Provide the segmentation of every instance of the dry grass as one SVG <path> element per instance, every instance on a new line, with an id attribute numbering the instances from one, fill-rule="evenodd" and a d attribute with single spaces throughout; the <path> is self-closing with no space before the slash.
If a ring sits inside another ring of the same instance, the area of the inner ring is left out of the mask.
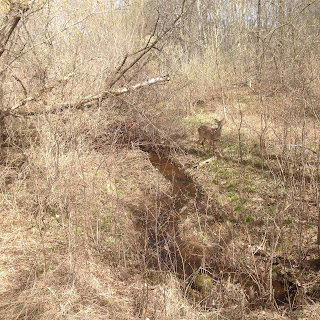
<path id="1" fill-rule="evenodd" d="M 169 103 L 162 106 L 145 108 L 146 116 L 151 115 L 148 123 L 139 105 L 130 111 L 125 107 L 117 109 L 112 107 L 103 109 L 76 113 L 68 113 L 58 116 L 40 117 L 31 124 L 12 123 L 8 126 L 9 144 L 2 162 L 1 197 L 1 277 L 1 313 L 8 319 L 138 319 L 266 319 L 270 318 L 289 319 L 290 315 L 279 310 L 274 312 L 249 309 L 268 300 L 270 295 L 266 283 L 274 259 L 285 257 L 291 261 L 299 261 L 301 254 L 315 239 L 314 225 L 316 220 L 315 206 L 301 211 L 300 190 L 298 185 L 285 183 L 284 177 L 272 170 L 278 163 L 269 154 L 281 155 L 282 150 L 279 143 L 282 128 L 270 119 L 270 126 L 266 136 L 265 170 L 256 165 L 261 156 L 257 143 L 260 123 L 257 108 L 248 102 L 242 103 L 243 123 L 241 130 L 244 163 L 240 163 L 236 129 L 240 114 L 236 103 L 228 108 L 232 114 L 224 128 L 223 141 L 224 159 L 216 160 L 210 165 L 195 169 L 192 165 L 200 162 L 195 147 L 197 126 L 223 117 L 222 109 L 214 99 L 202 106 L 174 107 Z M 172 144 L 171 136 L 188 152 L 172 154 L 173 158 L 185 167 L 207 196 L 205 203 L 197 204 L 193 199 L 187 202 L 179 226 L 181 255 L 191 267 L 193 258 L 202 263 L 200 269 L 183 276 L 159 272 L 156 282 L 149 275 L 148 255 L 153 254 L 146 247 L 148 236 L 135 227 L 137 220 L 154 213 L 155 207 L 162 214 L 155 201 L 165 195 L 170 199 L 171 185 L 151 164 L 146 154 L 136 147 L 142 142 Z M 212 272 L 212 285 L 207 293 L 194 286 L 201 271 Z M 318 283 L 306 273 L 299 280 L 310 285 Z M 252 254 L 257 248 L 272 259 L 257 258 Z M 304 193 L 307 203 L 314 201 L 314 194 L 311 189 Z M 232 277 L 233 273 L 243 274 L 244 285 Z M 304 312 L 312 317 L 316 309 L 308 306 Z M 314 136 L 317 127 L 309 125 L 309 136 Z M 250 298 L 248 290 L 252 285 L 255 289 L 255 296 Z M 292 139 L 298 136 L 293 131 Z M 306 226 L 302 231 L 301 223 Z"/>
<path id="2" fill-rule="evenodd" d="M 100 117 L 100 129 L 87 134 L 86 127 L 98 128 L 96 122 L 84 121 L 85 117 L 76 119 L 54 117 L 50 120 L 39 118 L 29 133 L 24 135 L 26 140 L 35 133 L 39 137 L 37 142 L 29 141 L 29 147 L 24 150 L 23 162 L 17 166 L 12 159 L 19 158 L 19 152 L 14 153 L 9 147 L 6 156 L 7 162 L 2 165 L 3 178 L 1 197 L 1 243 L 0 268 L 1 276 L 0 301 L 1 319 L 136 319 L 140 316 L 161 319 L 198 319 L 199 313 L 188 302 L 181 292 L 177 281 L 170 277 L 160 286 L 148 288 L 141 272 L 144 258 L 140 256 L 140 240 L 133 224 L 132 208 L 141 208 L 145 210 L 152 205 L 152 200 L 158 194 L 169 193 L 170 185 L 152 166 L 145 153 L 137 149 L 116 148 L 111 145 L 102 145 L 99 139 L 102 125 L 111 127 L 106 118 Z"/>
<path id="3" fill-rule="evenodd" d="M 314 150 L 319 123 L 311 117 L 304 118 L 297 110 L 285 118 L 289 125 L 287 140 L 284 140 L 285 121 L 279 117 L 287 110 L 285 105 L 275 104 L 274 99 L 265 100 L 268 125 L 264 136 L 266 147 L 261 150 L 259 146 L 259 134 L 261 130 L 261 111 L 258 103 L 244 92 L 240 96 L 230 93 L 230 103 L 227 107 L 228 120 L 224 127 L 222 141 L 224 155 L 222 159 L 216 159 L 207 165 L 197 167 L 199 160 L 196 150 L 197 126 L 213 123 L 213 119 L 222 117 L 222 107 L 215 109 L 210 101 L 195 109 L 195 113 L 184 118 L 184 124 L 189 130 L 179 137 L 179 143 L 191 152 L 185 156 L 178 156 L 179 162 L 184 164 L 189 174 L 205 191 L 208 197 L 205 213 L 197 211 L 189 212 L 188 218 L 181 227 L 187 239 L 192 233 L 207 251 L 212 245 L 221 247 L 221 254 L 214 254 L 216 263 L 228 266 L 229 270 L 242 274 L 253 280 L 255 288 L 260 287 L 260 299 L 269 299 L 271 289 L 266 279 L 270 279 L 270 268 L 273 272 L 273 282 L 285 275 L 286 281 L 299 281 L 299 287 L 296 299 L 307 298 L 301 304 L 308 306 L 308 299 L 304 294 L 311 297 L 318 282 L 315 269 L 307 267 L 306 261 L 317 259 L 316 241 L 317 237 L 317 184 L 315 175 L 317 171 L 317 156 L 307 148 L 303 150 L 288 146 L 284 159 L 283 154 L 283 144 L 300 144 Z M 242 111 L 241 144 L 244 159 L 240 160 L 237 128 L 241 119 L 240 106 Z M 251 303 L 258 304 L 257 295 Z M 239 106 L 238 100 L 248 100 Z M 209 153 L 203 155 L 202 159 L 210 157 Z M 210 269 L 210 261 L 206 266 Z"/>
<path id="4" fill-rule="evenodd" d="M 104 1 L 70 2 L 49 1 L 33 2 L 29 11 L 23 6 L 23 16 L 12 34 L 5 36 L 11 0 L 1 11 L 3 43 L 0 101 L 2 110 L 9 109 L 28 97 L 15 112 L 23 112 L 16 117 L 6 116 L 0 124 L 5 143 L 0 152 L 0 319 L 160 319 L 222 319 L 319 319 L 319 260 L 316 246 L 320 173 L 318 100 L 318 33 L 314 31 L 317 8 L 313 2 L 302 8 L 289 5 L 282 18 L 281 5 L 247 3 L 244 7 L 216 3 L 205 7 L 198 2 L 192 13 L 192 1 L 161 6 L 158 1 Z M 144 149 L 163 153 L 193 179 L 196 196 L 176 196 L 174 187 L 150 162 Z M 226 115 L 222 138 L 223 157 L 201 166 L 199 162 L 212 155 L 197 150 L 197 127 L 212 124 Z M 158 74 L 160 70 L 170 73 L 171 81 L 152 85 L 118 95 L 106 97 L 108 89 L 128 88 Z M 103 97 L 91 105 L 78 104 L 85 96 L 99 94 Z M 50 109 L 61 104 L 77 106 L 52 115 Z M 46 112 L 47 114 L 29 117 L 24 112 Z M 73 72 L 68 81 L 56 81 Z M 249 25 L 256 15 L 257 26 Z M 11 10 L 20 3 L 13 1 Z"/>

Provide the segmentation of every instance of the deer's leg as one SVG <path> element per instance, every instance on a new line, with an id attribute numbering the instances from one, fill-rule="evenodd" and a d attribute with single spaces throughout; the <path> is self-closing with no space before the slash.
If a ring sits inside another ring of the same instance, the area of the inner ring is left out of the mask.
<path id="1" fill-rule="evenodd" d="M 217 141 L 217 149 L 216 147 L 217 152 L 222 159 L 223 155 L 221 151 L 221 141 Z"/>
<path id="2" fill-rule="evenodd" d="M 206 151 L 205 147 L 206 139 L 204 139 L 202 146 L 203 146 L 203 150 Z"/>
<path id="3" fill-rule="evenodd" d="M 198 142 L 198 149 L 197 147 L 198 151 L 198 156 L 200 153 L 201 145 L 204 146 L 204 141 L 203 137 L 202 140 L 200 136 Z"/>
<path id="4" fill-rule="evenodd" d="M 216 146 L 215 142 L 213 139 L 211 145 L 211 150 L 213 156 L 215 154 Z"/>

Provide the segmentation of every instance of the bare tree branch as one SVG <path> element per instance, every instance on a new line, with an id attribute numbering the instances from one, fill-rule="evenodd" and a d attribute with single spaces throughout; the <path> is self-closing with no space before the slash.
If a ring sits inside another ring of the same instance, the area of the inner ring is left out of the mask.
<path id="1" fill-rule="evenodd" d="M 13 77 L 21 86 L 23 90 L 25 98 L 24 99 L 28 98 L 27 97 L 27 90 L 21 79 L 14 75 L 13 76 Z"/>
<path id="2" fill-rule="evenodd" d="M 5 50 L 7 44 L 14 30 L 18 24 L 23 14 L 24 13 L 29 10 L 29 7 L 15 2 L 11 2 L 10 6 L 11 5 L 9 13 L 5 20 L 4 24 L 1 26 L 0 33 L 0 57 L 2 56 Z"/>
<path id="3" fill-rule="evenodd" d="M 174 20 L 170 26 L 149 45 L 151 38 L 155 35 L 158 24 L 158 20 L 160 19 L 157 19 L 153 32 L 144 48 L 140 50 L 136 51 L 138 52 L 136 53 L 141 52 L 139 56 L 132 62 L 117 76 L 109 83 L 108 88 L 110 89 L 139 61 L 151 50 L 155 48 L 156 44 L 164 38 L 168 33 L 174 29 L 177 24 L 184 16 L 188 11 L 188 9 L 185 10 L 185 8 L 186 0 L 183 0 L 181 6 L 181 10 L 177 17 Z M 121 65 L 117 70 L 116 74 L 126 62 L 126 57 L 131 56 L 127 54 Z M 188 7 L 190 8 L 194 2 L 194 0 L 191 5 Z"/>

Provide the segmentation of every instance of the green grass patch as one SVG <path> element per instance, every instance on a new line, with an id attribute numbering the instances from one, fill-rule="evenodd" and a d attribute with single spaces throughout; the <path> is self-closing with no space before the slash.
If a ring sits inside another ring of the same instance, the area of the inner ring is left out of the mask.
<path id="1" fill-rule="evenodd" d="M 249 202 L 249 199 L 245 198 L 242 198 L 241 201 L 242 204 L 245 204 Z"/>
<path id="2" fill-rule="evenodd" d="M 254 217 L 250 216 L 246 216 L 245 218 L 245 222 L 248 223 L 252 223 L 254 221 Z"/>
<path id="3" fill-rule="evenodd" d="M 231 202 L 235 202 L 238 201 L 239 198 L 238 195 L 233 192 L 229 192 L 228 195 L 228 196 L 231 200 Z"/>
<path id="4" fill-rule="evenodd" d="M 231 190 L 235 189 L 235 185 L 233 183 L 229 183 L 227 187 L 230 191 Z"/>

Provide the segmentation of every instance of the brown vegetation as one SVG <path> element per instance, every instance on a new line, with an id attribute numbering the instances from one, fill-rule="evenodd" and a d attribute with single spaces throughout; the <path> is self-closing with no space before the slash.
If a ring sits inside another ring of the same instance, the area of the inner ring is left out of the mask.
<path id="1" fill-rule="evenodd" d="M 320 177 L 319 2 L 300 0 L 255 1 L 239 0 L 109 1 L 8 0 L 0 2 L 0 276 L 0 319 L 318 319 L 320 314 L 319 267 L 320 224 L 319 181 Z M 211 128 L 215 118 L 224 119 L 222 132 Z M 216 143 L 222 151 L 219 158 L 214 156 Z M 198 136 L 204 147 L 199 154 Z M 197 128 L 207 128 L 203 134 Z"/>

